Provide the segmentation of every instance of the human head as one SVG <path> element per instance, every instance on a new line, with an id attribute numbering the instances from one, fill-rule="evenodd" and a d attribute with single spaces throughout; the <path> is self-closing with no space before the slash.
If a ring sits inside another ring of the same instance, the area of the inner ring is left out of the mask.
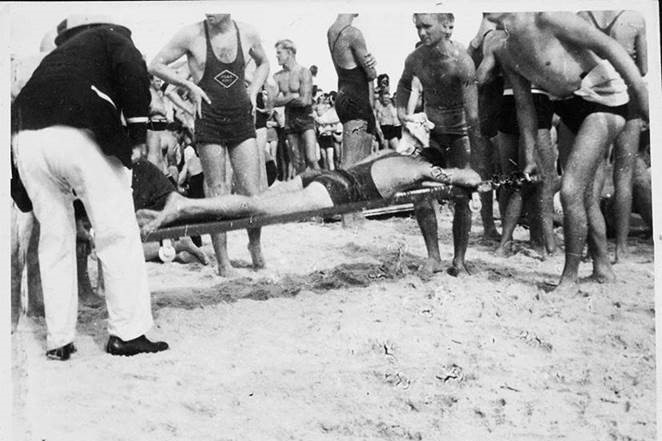
<path id="1" fill-rule="evenodd" d="M 379 99 L 382 105 L 387 105 L 391 100 L 391 96 L 389 92 L 385 90 L 382 90 L 379 95 Z"/>
<path id="2" fill-rule="evenodd" d="M 128 29 L 122 26 L 115 24 L 112 19 L 104 15 L 85 15 L 75 14 L 69 16 L 59 23 L 56 29 L 57 31 L 57 35 L 54 40 L 55 45 L 59 46 L 72 37 L 85 30 L 104 25 L 117 27 L 124 30 L 130 38 L 131 33 Z"/>
<path id="3" fill-rule="evenodd" d="M 291 59 L 295 58 L 296 54 L 296 47 L 292 40 L 288 39 L 284 39 L 278 41 L 275 45 L 276 51 L 276 55 L 278 62 L 281 66 L 285 64 Z"/>
<path id="4" fill-rule="evenodd" d="M 219 25 L 219 24 L 224 22 L 230 20 L 231 16 L 231 14 L 206 13 L 205 15 L 205 19 L 210 26 L 214 27 Z"/>
<path id="5" fill-rule="evenodd" d="M 413 16 L 414 23 L 416 27 L 419 38 L 424 45 L 429 46 L 434 46 L 444 39 L 448 39 L 451 37 L 454 26 L 454 18 L 453 14 L 447 13 L 415 13 Z"/>
<path id="6" fill-rule="evenodd" d="M 507 17 L 511 15 L 511 13 L 497 12 L 499 13 L 489 13 L 489 12 L 483 14 L 483 18 L 495 24 L 496 24 L 496 28 L 501 30 L 505 27 L 503 27 L 503 22 Z"/>
<path id="7" fill-rule="evenodd" d="M 313 77 L 315 77 L 317 75 L 318 71 L 318 66 L 314 65 L 311 65 L 309 69 Z"/>
<path id="8" fill-rule="evenodd" d="M 379 74 L 377 77 L 377 87 L 381 90 L 388 90 L 390 85 L 390 79 L 388 74 L 384 73 L 383 74 Z"/>

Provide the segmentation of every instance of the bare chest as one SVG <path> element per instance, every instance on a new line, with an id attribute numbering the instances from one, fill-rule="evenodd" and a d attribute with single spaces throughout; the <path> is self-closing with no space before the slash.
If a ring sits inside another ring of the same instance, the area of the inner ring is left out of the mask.
<path id="1" fill-rule="evenodd" d="M 299 77 L 298 72 L 286 71 L 282 71 L 277 78 L 278 85 L 281 91 L 286 92 L 299 92 L 301 85 L 301 81 Z"/>

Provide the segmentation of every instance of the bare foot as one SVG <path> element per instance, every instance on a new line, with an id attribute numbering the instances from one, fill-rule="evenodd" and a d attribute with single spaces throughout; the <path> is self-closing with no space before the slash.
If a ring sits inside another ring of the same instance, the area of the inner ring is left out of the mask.
<path id="1" fill-rule="evenodd" d="M 135 212 L 137 222 L 140 228 L 152 221 L 157 217 L 159 212 L 154 210 L 146 209 L 140 209 Z"/>
<path id="2" fill-rule="evenodd" d="M 629 259 L 630 255 L 627 245 L 625 246 L 621 246 L 617 245 L 615 249 L 615 256 L 614 263 L 618 263 L 620 261 L 626 261 Z"/>
<path id="3" fill-rule="evenodd" d="M 259 244 L 254 246 L 250 244 L 247 247 L 251 256 L 253 267 L 253 269 L 257 271 L 257 270 L 266 268 L 266 265 L 264 257 L 262 253 L 261 247 Z"/>
<path id="4" fill-rule="evenodd" d="M 454 277 L 458 277 L 461 275 L 466 276 L 471 275 L 471 274 L 464 263 L 459 264 L 454 262 L 446 271 L 447 273 L 448 274 Z"/>
<path id="5" fill-rule="evenodd" d="M 593 271 L 591 278 L 600 283 L 612 283 L 616 281 L 616 276 L 611 267 L 609 263 L 604 264 L 600 264 L 594 260 Z"/>
<path id="6" fill-rule="evenodd" d="M 238 274 L 237 273 L 232 266 L 228 263 L 229 264 L 218 264 L 217 271 L 218 275 L 222 277 L 230 278 L 235 276 Z"/>
<path id="7" fill-rule="evenodd" d="M 578 293 L 579 289 L 579 284 L 575 281 L 566 281 L 562 280 L 553 290 L 554 293 L 560 295 L 569 297 L 574 296 Z"/>
<path id="8" fill-rule="evenodd" d="M 443 271 L 443 267 L 442 263 L 438 260 L 431 258 L 427 258 L 425 262 L 419 269 L 419 271 L 430 274 L 437 273 Z"/>
<path id="9" fill-rule="evenodd" d="M 512 241 L 507 241 L 502 244 L 501 244 L 495 249 L 494 254 L 495 256 L 500 257 L 509 257 L 512 253 L 511 254 L 512 248 Z"/>
<path id="10" fill-rule="evenodd" d="M 209 265 L 209 259 L 205 252 L 194 243 L 193 242 L 190 237 L 183 237 L 177 242 L 176 247 L 177 251 L 184 251 L 189 253 L 195 257 L 198 261 L 204 265 Z M 188 263 L 187 261 L 183 263 Z"/>

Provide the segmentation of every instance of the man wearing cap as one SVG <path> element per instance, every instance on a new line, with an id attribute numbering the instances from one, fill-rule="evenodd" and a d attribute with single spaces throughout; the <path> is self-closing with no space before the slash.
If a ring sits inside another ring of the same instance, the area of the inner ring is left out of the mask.
<path id="1" fill-rule="evenodd" d="M 290 148 L 290 159 L 296 174 L 302 173 L 306 168 L 313 169 L 319 169 L 317 155 L 315 130 L 312 106 L 313 98 L 313 81 L 311 71 L 305 67 L 298 64 L 296 58 L 296 46 L 291 40 L 285 39 L 277 42 L 275 46 L 278 63 L 283 69 L 273 75 L 279 91 L 274 99 L 274 107 L 285 106 L 285 130 Z"/>
<path id="2" fill-rule="evenodd" d="M 260 158 L 256 138 L 254 115 L 257 97 L 269 73 L 269 65 L 258 34 L 253 28 L 244 23 L 234 21 L 230 14 L 205 14 L 205 20 L 184 27 L 163 47 L 150 64 L 150 73 L 187 91 L 196 108 L 195 134 L 198 153 L 202 162 L 207 197 L 229 194 L 231 189 L 226 174 L 226 163 L 228 159 L 232 165 L 238 194 L 255 195 L 264 190 L 260 185 Z M 217 259 L 219 276 L 230 276 L 233 271 L 227 251 L 225 232 L 211 235 Z M 261 228 L 248 229 L 250 251 L 254 270 L 265 266 L 260 244 Z M 171 64 L 186 55 L 191 79 L 179 77 Z M 256 68 L 250 86 L 246 87 L 245 76 L 246 65 L 251 58 L 255 61 Z"/>
<path id="3" fill-rule="evenodd" d="M 141 55 L 132 42 L 130 30 L 101 17 L 71 16 L 58 26 L 57 47 L 43 59 L 12 105 L 12 146 L 13 158 L 40 225 L 39 254 L 47 330 L 47 357 L 65 361 L 76 349 L 73 343 L 77 318 L 76 235 L 73 201 L 76 196 L 82 201 L 94 229 L 97 254 L 102 264 L 105 280 L 109 338 L 105 351 L 115 355 L 131 355 L 168 349 L 167 343 L 149 341 L 144 335 L 153 325 L 147 275 L 138 227 L 134 216 L 131 192 L 131 153 L 134 146 L 144 144 L 150 95 L 148 73 Z M 121 113 L 127 122 L 128 131 L 121 125 Z"/>

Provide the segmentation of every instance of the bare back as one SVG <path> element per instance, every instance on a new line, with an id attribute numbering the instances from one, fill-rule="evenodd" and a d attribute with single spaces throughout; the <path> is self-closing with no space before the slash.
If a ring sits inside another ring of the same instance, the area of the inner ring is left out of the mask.
<path id="1" fill-rule="evenodd" d="M 358 65 L 353 51 L 353 47 L 358 37 L 362 37 L 361 32 L 356 28 L 350 25 L 342 25 L 335 22 L 329 29 L 327 33 L 327 41 L 334 65 L 344 69 L 353 69 Z"/>

